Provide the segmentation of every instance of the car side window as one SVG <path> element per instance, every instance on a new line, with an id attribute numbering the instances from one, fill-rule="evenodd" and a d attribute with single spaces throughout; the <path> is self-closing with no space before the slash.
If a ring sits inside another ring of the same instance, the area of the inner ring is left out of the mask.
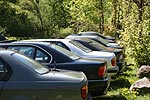
<path id="1" fill-rule="evenodd" d="M 4 63 L 0 60 L 0 80 L 4 80 L 7 75 L 7 71 L 8 72 Z"/>
<path id="2" fill-rule="evenodd" d="M 38 49 L 37 48 L 35 56 L 35 60 L 42 63 L 49 63 L 51 58 L 50 56 L 43 51 L 42 51 Z"/>
<path id="3" fill-rule="evenodd" d="M 33 59 L 34 57 L 35 48 L 34 47 L 24 46 L 11 46 L 6 49 L 8 49 L 15 50 Z"/>

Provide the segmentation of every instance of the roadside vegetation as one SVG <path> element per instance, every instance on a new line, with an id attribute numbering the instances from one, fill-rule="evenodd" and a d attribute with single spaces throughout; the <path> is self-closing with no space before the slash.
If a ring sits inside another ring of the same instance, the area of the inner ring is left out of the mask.
<path id="1" fill-rule="evenodd" d="M 9 37 L 15 37 L 24 39 L 31 38 L 65 38 L 68 34 L 72 34 L 77 33 L 83 31 L 94 31 L 99 32 L 103 34 L 115 37 L 121 41 L 121 45 L 125 46 L 126 52 L 126 56 L 134 58 L 135 63 L 138 67 L 142 65 L 150 65 L 150 37 L 149 39 L 150 33 L 150 0 L 0 0 L 0 34 Z"/>
<path id="2" fill-rule="evenodd" d="M 149 100 L 150 94 L 144 93 L 145 92 L 140 93 L 136 91 L 132 93 L 129 92 L 129 88 L 132 83 L 137 80 L 136 75 L 138 68 L 142 65 L 150 65 L 150 5 L 150 0 L 0 0 L 0 33 L 7 37 L 16 37 L 10 39 L 14 39 L 21 40 L 19 39 L 38 38 L 63 38 L 69 34 L 77 33 L 83 31 L 94 31 L 102 33 L 102 34 L 112 36 L 119 40 L 121 45 L 125 47 L 125 56 L 130 59 L 127 60 L 128 64 L 124 70 L 124 74 L 120 75 L 112 81 L 110 89 L 107 95 L 103 97 L 96 98 L 96 100 L 104 99 L 102 100 L 114 100 L 112 99 L 119 100 Z"/>

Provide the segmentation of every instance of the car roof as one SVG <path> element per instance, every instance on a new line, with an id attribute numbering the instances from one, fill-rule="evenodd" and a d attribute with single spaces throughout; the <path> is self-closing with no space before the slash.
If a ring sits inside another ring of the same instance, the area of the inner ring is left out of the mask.
<path id="1" fill-rule="evenodd" d="M 98 39 L 100 37 L 96 36 L 88 36 L 90 35 L 84 36 L 78 36 L 76 35 L 72 36 L 74 35 L 70 35 L 65 38 L 67 39 L 72 39 L 85 38 L 97 38 Z"/>
<path id="2" fill-rule="evenodd" d="M 22 42 L 31 42 L 29 41 L 34 42 L 32 41 L 36 42 L 45 41 L 43 42 L 56 41 L 70 41 L 72 39 L 31 39 L 29 40 L 22 40 Z"/>
<path id="3" fill-rule="evenodd" d="M 47 45 L 45 46 L 50 45 L 50 43 L 42 42 L 30 41 L 14 41 L 16 42 L 12 42 L 12 44 L 31 44 L 35 45 L 33 44 L 40 45 Z"/>
<path id="4" fill-rule="evenodd" d="M 97 32 L 92 31 L 88 31 L 86 32 L 80 32 L 77 34 L 88 34 L 86 33 L 95 34 L 100 34 Z"/>
<path id="5" fill-rule="evenodd" d="M 77 40 L 89 42 L 93 40 L 90 38 L 82 37 L 84 38 L 76 38 L 73 40 Z"/>
<path id="6" fill-rule="evenodd" d="M 40 42 L 30 41 L 26 42 L 28 41 L 15 41 L 17 42 L 4 43 L 0 43 L 0 46 L 15 45 L 31 45 L 44 46 L 48 46 L 52 44 L 50 43 L 44 42 Z"/>

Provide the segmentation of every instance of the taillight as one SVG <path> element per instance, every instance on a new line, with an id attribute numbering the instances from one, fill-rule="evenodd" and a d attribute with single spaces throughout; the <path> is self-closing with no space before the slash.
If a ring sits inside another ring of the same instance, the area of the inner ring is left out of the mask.
<path id="1" fill-rule="evenodd" d="M 116 58 L 112 58 L 111 62 L 112 66 L 116 66 Z"/>
<path id="2" fill-rule="evenodd" d="M 98 71 L 98 76 L 102 77 L 103 76 L 105 75 L 106 70 L 106 66 L 103 66 L 99 68 Z"/>
<path id="3" fill-rule="evenodd" d="M 86 85 L 82 87 L 81 90 L 81 95 L 83 99 L 87 98 L 88 92 L 88 86 Z"/>

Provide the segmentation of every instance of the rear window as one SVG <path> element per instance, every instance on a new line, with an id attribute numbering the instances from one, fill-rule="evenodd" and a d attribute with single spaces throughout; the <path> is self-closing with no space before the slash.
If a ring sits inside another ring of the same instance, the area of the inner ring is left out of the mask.
<path id="1" fill-rule="evenodd" d="M 87 42 L 94 47 L 99 49 L 100 50 L 104 50 L 105 49 L 104 46 L 103 46 L 99 43 L 93 40 L 89 41 L 91 42 Z"/>
<path id="2" fill-rule="evenodd" d="M 110 43 L 106 40 L 100 37 L 96 38 L 105 44 L 109 44 Z"/>
<path id="3" fill-rule="evenodd" d="M 85 52 L 88 52 L 86 53 L 92 52 L 92 50 L 86 47 L 80 43 L 75 41 L 71 41 L 69 42 L 79 48 Z"/>
<path id="4" fill-rule="evenodd" d="M 40 74 L 43 74 L 48 72 L 49 70 L 49 69 L 37 62 L 27 57 L 17 53 L 14 53 L 12 56 L 20 62 L 31 68 L 31 69 Z"/>
<path id="5" fill-rule="evenodd" d="M 60 46 L 58 46 L 54 44 L 52 44 L 51 47 L 56 50 L 62 53 L 70 58 L 74 60 L 81 58 L 70 51 Z"/>

